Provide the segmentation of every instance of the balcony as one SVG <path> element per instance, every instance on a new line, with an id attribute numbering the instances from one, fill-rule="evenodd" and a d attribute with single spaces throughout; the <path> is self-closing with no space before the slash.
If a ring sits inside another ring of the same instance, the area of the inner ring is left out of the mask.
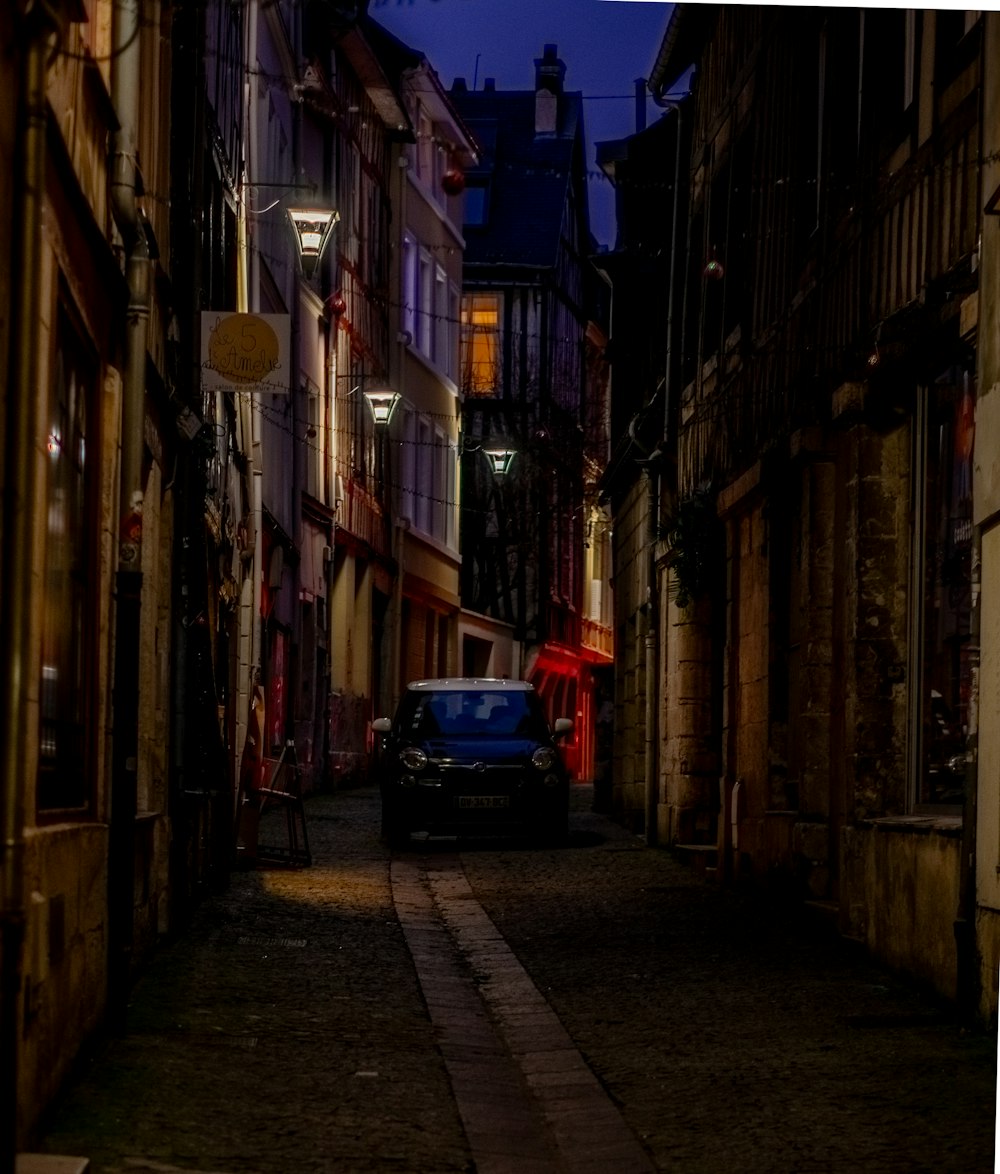
<path id="1" fill-rule="evenodd" d="M 381 502 L 365 488 L 352 480 L 347 480 L 345 487 L 346 492 L 337 521 L 338 529 L 348 532 L 351 536 L 369 548 L 375 555 L 388 558 L 391 553 L 388 540 L 386 516 Z"/>
<path id="2" fill-rule="evenodd" d="M 611 663 L 614 653 L 614 640 L 612 628 L 584 616 L 581 621 L 581 647 L 587 655 L 587 660 Z"/>

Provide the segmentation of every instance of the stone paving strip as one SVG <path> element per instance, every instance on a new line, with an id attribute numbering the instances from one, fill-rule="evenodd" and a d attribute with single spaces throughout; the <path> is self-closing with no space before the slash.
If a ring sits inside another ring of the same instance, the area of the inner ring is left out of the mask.
<path id="1" fill-rule="evenodd" d="M 475 898 L 457 856 L 399 857 L 391 865 L 392 898 L 417 971 L 478 1174 L 556 1174 L 645 1174 L 656 1169 L 546 1001 Z"/>

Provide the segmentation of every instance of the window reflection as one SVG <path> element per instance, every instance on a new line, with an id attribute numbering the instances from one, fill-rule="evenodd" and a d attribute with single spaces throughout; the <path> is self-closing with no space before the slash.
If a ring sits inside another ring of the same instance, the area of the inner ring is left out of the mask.
<path id="1" fill-rule="evenodd" d="M 94 384 L 94 371 L 88 355 L 65 315 L 59 317 L 47 450 L 48 456 L 46 561 L 42 607 L 42 638 L 38 783 L 37 802 L 39 810 L 84 807 L 88 796 L 85 768 L 86 748 L 86 602 L 89 567 L 86 515 L 86 441 L 88 426 L 88 403 Z"/>
<path id="2" fill-rule="evenodd" d="M 960 804 L 963 799 L 968 712 L 972 666 L 970 642 L 972 534 L 972 466 L 974 442 L 975 391 L 972 373 L 954 368 L 943 374 L 929 391 L 925 432 L 923 596 L 921 614 L 921 728 L 922 748 L 918 800 L 921 804 Z"/>

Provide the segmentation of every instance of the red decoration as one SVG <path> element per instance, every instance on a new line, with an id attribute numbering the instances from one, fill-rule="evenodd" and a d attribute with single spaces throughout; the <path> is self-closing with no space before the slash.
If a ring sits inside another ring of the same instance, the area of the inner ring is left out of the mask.
<path id="1" fill-rule="evenodd" d="M 453 196 L 461 194 L 465 187 L 465 176 L 463 171 L 457 167 L 452 167 L 444 172 L 441 180 L 443 189 L 448 195 Z"/>
<path id="2" fill-rule="evenodd" d="M 338 318 L 347 310 L 346 302 L 340 291 L 327 298 L 327 307 L 330 314 Z"/>

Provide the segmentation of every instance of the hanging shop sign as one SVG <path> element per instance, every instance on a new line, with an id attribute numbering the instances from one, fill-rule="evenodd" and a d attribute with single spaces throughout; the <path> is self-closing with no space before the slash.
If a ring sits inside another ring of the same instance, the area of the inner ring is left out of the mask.
<path id="1" fill-rule="evenodd" d="M 288 394 L 291 380 L 290 345 L 290 317 L 286 314 L 221 313 L 214 311 L 201 314 L 201 389 L 227 392 Z"/>

